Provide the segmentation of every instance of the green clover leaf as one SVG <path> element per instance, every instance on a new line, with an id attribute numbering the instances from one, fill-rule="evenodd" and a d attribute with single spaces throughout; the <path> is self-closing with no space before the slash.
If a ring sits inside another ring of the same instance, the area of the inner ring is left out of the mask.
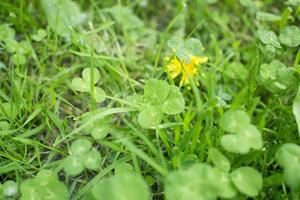
<path id="1" fill-rule="evenodd" d="M 138 121 L 141 126 L 146 129 L 153 128 L 157 127 L 161 122 L 162 118 L 162 111 L 158 108 L 154 106 L 150 105 L 146 105 L 139 114 L 138 117 Z"/>
<path id="2" fill-rule="evenodd" d="M 262 189 L 263 181 L 262 175 L 255 169 L 250 167 L 242 167 L 235 169 L 230 175 L 232 181 L 236 188 L 241 192 L 251 197 L 257 196 L 260 190 Z"/>
<path id="3" fill-rule="evenodd" d="M 250 118 L 248 114 L 244 111 L 240 110 L 232 110 L 225 112 L 224 115 L 223 115 L 220 120 L 220 125 L 225 131 L 232 132 L 237 132 L 239 131 L 250 124 Z"/>
<path id="4" fill-rule="evenodd" d="M 160 80 L 152 79 L 145 81 L 144 91 L 144 95 L 146 99 L 146 101 L 155 104 L 164 102 L 167 97 L 169 94 L 170 88 L 167 82 Z"/>
<path id="5" fill-rule="evenodd" d="M 89 152 L 92 146 L 92 144 L 89 140 L 85 139 L 79 139 L 75 141 L 71 144 L 70 152 L 71 150 L 71 153 L 79 156 L 84 155 L 88 152 Z"/>
<path id="6" fill-rule="evenodd" d="M 185 102 L 179 88 L 175 86 L 170 86 L 170 90 L 169 94 L 167 98 L 163 103 L 163 111 L 164 113 L 169 115 L 178 114 L 184 111 Z"/>
<path id="7" fill-rule="evenodd" d="M 258 32 L 257 30 L 257 35 L 261 42 L 267 45 L 272 45 L 278 48 L 281 48 L 281 44 L 280 46 L 279 40 L 277 36 L 273 31 L 263 30 L 259 30 Z"/>
<path id="8" fill-rule="evenodd" d="M 292 47 L 297 47 L 300 43 L 300 29 L 296 26 L 287 26 L 281 30 L 279 38 L 281 43 L 287 46 Z"/>
<path id="9" fill-rule="evenodd" d="M 82 155 L 83 163 L 85 168 L 94 170 L 99 168 L 101 161 L 101 155 L 97 150 L 93 149 L 91 151 L 84 155 Z"/>
<path id="10" fill-rule="evenodd" d="M 67 174 L 73 176 L 75 176 L 79 174 L 84 170 L 84 166 L 82 161 L 79 156 L 73 155 L 69 155 L 68 157 L 64 159 L 63 164 L 64 169 Z"/>
<path id="11" fill-rule="evenodd" d="M 229 161 L 220 151 L 215 148 L 210 148 L 208 153 L 209 155 L 209 157 L 212 161 L 215 166 L 220 169 L 226 171 L 224 172 L 228 172 L 230 170 L 231 166 Z"/>

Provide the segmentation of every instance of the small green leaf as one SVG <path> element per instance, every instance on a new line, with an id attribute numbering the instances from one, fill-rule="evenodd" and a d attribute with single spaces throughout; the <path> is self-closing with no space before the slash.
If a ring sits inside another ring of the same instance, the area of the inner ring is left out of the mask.
<path id="1" fill-rule="evenodd" d="M 293 112 L 298 128 L 298 132 L 300 137 L 300 87 L 299 85 L 298 91 L 293 103 Z"/>
<path id="2" fill-rule="evenodd" d="M 90 169 L 94 170 L 99 168 L 100 167 L 101 159 L 101 155 L 96 149 L 92 149 L 91 151 L 86 154 L 82 155 L 83 162 L 84 166 L 88 169 Z"/>
<path id="3" fill-rule="evenodd" d="M 101 125 L 98 127 L 93 128 L 93 129 L 91 133 L 92 137 L 96 140 L 100 140 L 106 137 L 111 130 L 112 129 L 110 125 L 102 124 L 104 125 Z"/>
<path id="4" fill-rule="evenodd" d="M 100 74 L 98 70 L 99 69 L 94 68 L 93 67 L 91 71 L 91 68 L 85 68 L 82 72 L 82 76 L 84 81 L 89 84 L 90 84 L 92 77 L 93 75 L 93 84 L 96 84 L 100 79 Z"/>
<path id="5" fill-rule="evenodd" d="M 167 82 L 161 80 L 151 79 L 145 82 L 144 90 L 144 94 L 147 101 L 153 103 L 155 106 L 155 104 L 164 102 L 167 97 L 169 94 L 170 88 Z"/>
<path id="6" fill-rule="evenodd" d="M 232 132 L 238 132 L 242 129 L 250 124 L 250 118 L 248 114 L 244 111 L 240 110 L 232 110 L 225 112 L 224 115 L 223 115 L 220 120 L 220 125 L 225 131 Z"/>
<path id="7" fill-rule="evenodd" d="M 71 80 L 73 81 L 72 82 L 71 84 L 73 89 L 80 92 L 89 92 L 90 90 L 90 85 L 88 83 L 84 82 L 82 78 L 75 78 Z"/>
<path id="8" fill-rule="evenodd" d="M 184 42 L 182 38 L 175 36 L 171 37 L 167 42 L 167 46 L 172 49 L 176 50 L 180 48 L 183 48 L 184 46 Z"/>
<path id="9" fill-rule="evenodd" d="M 209 157 L 212 161 L 214 165 L 218 168 L 227 172 L 230 170 L 231 166 L 229 161 L 220 151 L 215 148 L 210 148 L 209 151 Z"/>
<path id="10" fill-rule="evenodd" d="M 24 65 L 26 62 L 26 57 L 22 54 L 17 53 L 15 54 L 11 57 L 11 60 L 14 65 Z"/>
<path id="11" fill-rule="evenodd" d="M 178 114 L 184 111 L 185 102 L 179 88 L 175 86 L 170 86 L 170 91 L 168 96 L 166 100 L 164 101 L 163 106 L 163 111 L 164 113 L 169 115 Z"/>
<path id="12" fill-rule="evenodd" d="M 204 48 L 200 40 L 195 38 L 190 38 L 185 41 L 185 49 L 190 53 L 188 54 L 194 55 L 198 55 L 198 56 L 202 55 Z"/>
<path id="13" fill-rule="evenodd" d="M 71 144 L 70 152 L 71 150 L 71 153 L 79 156 L 84 155 L 88 152 L 89 152 L 92 146 L 92 144 L 89 140 L 85 139 L 79 139 L 75 141 Z"/>
<path id="14" fill-rule="evenodd" d="M 258 32 L 257 30 L 257 35 L 261 42 L 267 45 L 272 45 L 278 48 L 281 48 L 277 35 L 272 31 L 264 30 L 259 30 Z"/>
<path id="15" fill-rule="evenodd" d="M 67 174 L 73 176 L 75 176 L 79 174 L 84 170 L 84 166 L 81 159 L 77 156 L 75 155 L 71 155 L 67 157 L 63 162 L 64 169 Z"/>
<path id="16" fill-rule="evenodd" d="M 259 173 L 256 169 L 249 167 L 241 167 L 239 168 L 234 170 L 230 175 L 232 181 L 236 188 L 241 192 L 251 197 L 257 196 L 259 192 L 262 188 L 263 183 L 263 179 L 261 173 Z"/>
<path id="17" fill-rule="evenodd" d="M 284 28 L 283 28 L 280 34 L 279 38 L 281 43 L 287 45 L 285 46 L 293 47 L 297 47 L 300 43 L 300 29 L 296 26 L 288 26 Z"/>
<path id="18" fill-rule="evenodd" d="M 11 180 L 9 180 L 5 182 L 2 187 L 4 196 L 9 197 L 15 196 L 18 192 L 18 187 L 17 183 Z"/>
<path id="19" fill-rule="evenodd" d="M 106 97 L 106 95 L 104 91 L 105 90 L 103 90 L 99 87 L 95 87 L 94 90 L 94 98 L 97 103 L 100 103 L 104 101 Z"/>
<path id="20" fill-rule="evenodd" d="M 47 35 L 47 31 L 46 31 L 43 29 L 39 29 L 36 34 L 32 35 L 32 39 L 37 42 L 39 42 L 43 40 Z"/>
<path id="21" fill-rule="evenodd" d="M 280 147 L 276 154 L 276 158 L 278 162 L 282 167 L 287 168 L 290 166 L 293 166 L 300 165 L 300 146 L 295 144 L 289 143 L 287 143 L 283 145 Z"/>
<path id="22" fill-rule="evenodd" d="M 4 41 L 14 39 L 15 35 L 15 33 L 14 29 L 11 28 L 10 25 L 6 24 L 0 24 L 0 41 Z"/>
<path id="23" fill-rule="evenodd" d="M 162 111 L 157 108 L 157 107 L 150 105 L 146 105 L 139 114 L 138 117 L 138 121 L 141 126 L 146 129 L 154 128 L 158 126 L 161 122 L 162 118 Z"/>

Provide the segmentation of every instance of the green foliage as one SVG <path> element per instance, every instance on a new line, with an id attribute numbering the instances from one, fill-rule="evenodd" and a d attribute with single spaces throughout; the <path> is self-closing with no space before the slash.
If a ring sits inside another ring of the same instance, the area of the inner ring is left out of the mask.
<path id="1" fill-rule="evenodd" d="M 267 30 L 259 30 L 258 32 L 257 30 L 257 35 L 261 42 L 267 45 L 271 45 L 277 48 L 281 48 L 281 46 L 279 40 L 277 36 L 273 31 Z"/>
<path id="2" fill-rule="evenodd" d="M 22 194 L 20 199 L 23 200 L 55 200 L 53 199 L 60 200 L 64 200 L 68 198 L 68 191 L 66 187 L 63 183 L 59 181 L 57 176 L 53 171 L 49 170 L 41 170 L 36 176 L 35 178 L 29 179 L 26 180 L 22 182 L 21 187 L 20 189 Z"/>
<path id="3" fill-rule="evenodd" d="M 295 192 L 299 192 L 300 190 L 300 177 L 299 173 L 300 167 L 300 147 L 299 145 L 286 143 L 278 150 L 276 154 L 276 158 L 278 162 L 284 169 L 284 177 L 285 181 L 290 188 L 291 186 L 292 191 Z"/>
<path id="4" fill-rule="evenodd" d="M 149 191 L 148 187 L 145 182 L 140 176 L 133 174 L 122 174 L 124 175 L 120 175 L 104 179 L 97 182 L 93 187 L 91 193 L 95 200 L 102 199 L 104 196 L 106 199 L 115 200 L 127 199 L 134 200 L 149 200 L 150 198 Z"/>
<path id="5" fill-rule="evenodd" d="M 245 112 L 241 110 L 230 110 L 225 113 L 220 120 L 220 125 L 223 129 L 227 131 L 236 134 L 231 134 L 225 135 L 221 137 L 221 144 L 226 150 L 230 152 L 234 152 L 244 154 L 248 153 L 252 149 L 261 149 L 263 145 L 260 131 L 255 126 L 250 123 L 250 119 L 249 115 Z"/>
<path id="6" fill-rule="evenodd" d="M 141 126 L 147 129 L 152 128 L 156 128 L 160 124 L 162 120 L 163 114 L 172 115 L 178 114 L 184 111 L 185 102 L 183 98 L 179 88 L 175 86 L 170 86 L 167 82 L 159 80 L 154 79 L 150 79 L 145 83 L 144 92 L 144 98 L 146 102 L 142 107 L 140 112 L 138 116 L 138 121 Z"/>
<path id="7" fill-rule="evenodd" d="M 77 26 L 84 20 L 84 16 L 81 12 L 79 8 L 76 3 L 70 0 L 41 0 L 42 7 L 46 15 L 47 21 L 52 30 L 57 34 L 61 36 L 69 38 L 71 33 L 72 28 L 76 27 Z"/>
<path id="8" fill-rule="evenodd" d="M 241 167 L 239 168 L 234 170 L 230 175 L 232 181 L 236 188 L 241 192 L 251 197 L 257 196 L 260 190 L 262 189 L 263 181 L 262 175 L 256 170 L 254 168 L 248 167 Z"/>
<path id="9" fill-rule="evenodd" d="M 298 90 L 298 91 L 293 103 L 293 113 L 295 117 L 297 123 L 299 135 L 300 137 L 300 86 Z"/>
<path id="10" fill-rule="evenodd" d="M 72 142 L 70 149 L 71 154 L 63 160 L 63 163 L 64 169 L 68 175 L 73 176 L 79 175 L 79 174 L 83 172 L 84 169 L 97 170 L 100 166 L 100 164 L 102 159 L 101 155 L 96 149 L 92 148 L 92 144 L 89 140 L 83 139 L 79 139 Z"/>
<path id="11" fill-rule="evenodd" d="M 7 180 L 9 181 L 5 181 L 0 187 L 1 187 L 0 192 L 0 197 L 12 197 L 17 195 L 19 188 L 18 190 L 18 186 L 17 183 L 11 180 Z"/>
<path id="12" fill-rule="evenodd" d="M 92 68 L 94 70 L 91 70 L 91 68 L 86 68 L 82 71 L 82 78 L 76 78 L 72 79 L 71 86 L 72 84 L 72 89 L 73 89 L 80 92 L 88 92 L 92 93 L 92 87 L 90 86 L 94 85 L 99 82 L 100 78 L 100 76 L 99 72 L 96 68 Z M 93 97 L 95 100 L 95 101 L 99 103 L 104 101 L 105 99 L 105 92 L 99 87 L 94 86 Z"/>
<path id="13" fill-rule="evenodd" d="M 281 30 L 279 38 L 281 43 L 287 45 L 285 46 L 293 47 L 297 47 L 300 43 L 300 29 L 296 26 L 287 26 Z"/>

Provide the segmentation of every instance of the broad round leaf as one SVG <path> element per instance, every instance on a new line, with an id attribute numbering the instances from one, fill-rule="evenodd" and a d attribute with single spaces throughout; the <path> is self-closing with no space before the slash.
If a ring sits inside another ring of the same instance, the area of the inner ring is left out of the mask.
<path id="1" fill-rule="evenodd" d="M 104 90 L 100 89 L 102 88 L 96 87 L 94 89 L 94 98 L 96 102 L 100 103 L 104 101 L 106 97 L 105 94 Z"/>
<path id="2" fill-rule="evenodd" d="M 281 43 L 285 44 L 286 46 L 293 47 L 297 47 L 300 43 L 300 29 L 296 26 L 288 26 L 284 28 L 283 28 L 280 34 L 279 38 Z"/>
<path id="3" fill-rule="evenodd" d="M 146 129 L 153 128 L 157 127 L 161 122 L 162 118 L 162 111 L 157 108 L 157 107 L 150 105 L 146 105 L 140 113 L 139 113 L 138 117 L 138 121 L 141 126 Z"/>
<path id="4" fill-rule="evenodd" d="M 13 64 L 16 65 L 22 65 L 26 63 L 26 57 L 22 54 L 17 53 L 15 54 L 11 57 L 11 59 Z"/>
<path id="5" fill-rule="evenodd" d="M 261 173 L 259 173 L 256 169 L 249 167 L 241 167 L 239 168 L 234 170 L 230 175 L 232 181 L 236 188 L 241 192 L 251 197 L 257 196 L 259 192 L 262 188 L 263 183 L 263 179 Z"/>
<path id="6" fill-rule="evenodd" d="M 105 124 L 103 125 L 99 125 L 99 127 L 97 127 L 93 128 L 92 132 L 91 133 L 92 137 L 96 140 L 99 140 L 105 138 L 111 130 L 112 129 L 111 126 Z"/>
<path id="7" fill-rule="evenodd" d="M 101 155 L 96 149 L 92 149 L 91 151 L 84 155 L 82 155 L 83 162 L 84 166 L 88 169 L 92 169 L 93 170 L 98 169 L 100 167 L 101 159 L 102 161 L 101 156 Z"/>
<path id="8" fill-rule="evenodd" d="M 144 94 L 147 101 L 155 105 L 159 103 L 163 103 L 169 94 L 170 88 L 167 82 L 161 80 L 151 79 L 145 82 L 144 90 Z"/>
<path id="9" fill-rule="evenodd" d="M 78 156 L 74 155 L 71 155 L 67 157 L 63 162 L 64 169 L 67 174 L 73 176 L 80 174 L 84 169 L 84 167 L 82 161 Z"/>
<path id="10" fill-rule="evenodd" d="M 40 185 L 44 185 L 44 186 L 48 184 L 49 182 L 53 181 L 57 181 L 58 179 L 57 174 L 50 170 L 42 170 L 36 175 L 35 179 L 39 184 Z"/>
<path id="11" fill-rule="evenodd" d="M 257 35 L 261 42 L 267 45 L 272 45 L 278 48 L 281 48 L 277 35 L 272 31 L 264 30 L 259 30 L 258 32 L 257 30 Z"/>
<path id="12" fill-rule="evenodd" d="M 263 145 L 261 134 L 259 130 L 253 125 L 249 125 L 243 129 L 238 133 L 240 136 L 241 140 L 243 140 L 250 148 L 257 149 L 261 149 Z"/>
<path id="13" fill-rule="evenodd" d="M 17 194 L 18 192 L 18 187 L 17 183 L 11 180 L 9 180 L 5 182 L 2 187 L 3 191 L 3 194 L 8 197 L 11 197 Z"/>
<path id="14" fill-rule="evenodd" d="M 300 164 L 296 165 L 294 165 L 290 164 L 289 166 L 285 167 L 284 172 L 284 177 L 285 181 L 290 188 L 295 192 L 300 192 Z"/>
<path id="15" fill-rule="evenodd" d="M 218 168 L 227 172 L 230 170 L 231 166 L 229 161 L 220 151 L 215 148 L 210 148 L 209 151 L 209 157 L 212 161 L 214 165 Z"/>
<path id="16" fill-rule="evenodd" d="M 89 152 L 92 146 L 92 144 L 89 140 L 85 139 L 79 139 L 72 142 L 70 150 L 72 154 L 78 155 L 81 156 L 79 155 L 84 155 L 88 152 Z"/>
<path id="17" fill-rule="evenodd" d="M 127 163 L 119 163 L 121 164 L 117 164 L 115 168 L 115 175 L 117 176 L 129 174 L 134 174 L 134 170 L 131 164 Z"/>
<path id="18" fill-rule="evenodd" d="M 185 102 L 183 98 L 179 88 L 175 86 L 170 86 L 170 90 L 169 94 L 167 98 L 163 104 L 163 112 L 166 114 L 172 115 L 174 114 L 178 114 L 184 111 Z"/>
<path id="19" fill-rule="evenodd" d="M 99 69 L 94 68 L 90 69 L 92 68 L 85 68 L 82 72 L 82 76 L 84 81 L 88 84 L 92 83 L 91 82 L 92 77 L 93 75 L 93 84 L 96 84 L 100 79 L 100 74 L 98 70 Z"/>
<path id="20" fill-rule="evenodd" d="M 248 114 L 244 111 L 240 110 L 231 110 L 226 112 L 225 113 L 222 117 L 221 116 L 220 123 L 221 127 L 225 130 L 229 132 L 237 132 L 248 126 L 250 123 L 250 118 Z"/>
<path id="21" fill-rule="evenodd" d="M 190 38 L 185 41 L 185 47 L 188 52 L 192 55 L 199 55 L 197 56 L 201 55 L 204 49 L 204 48 L 200 40 L 195 38 Z"/>
<path id="22" fill-rule="evenodd" d="M 283 145 L 280 147 L 276 154 L 276 158 L 278 162 L 282 167 L 286 168 L 290 166 L 293 166 L 300 165 L 300 146 L 295 144 L 289 143 L 287 143 Z"/>
<path id="23" fill-rule="evenodd" d="M 72 82 L 71 84 L 73 89 L 80 92 L 89 92 L 90 90 L 90 85 L 88 83 L 84 82 L 82 78 L 75 78 L 71 80 L 73 81 Z"/>
<path id="24" fill-rule="evenodd" d="M 122 175 L 108 178 L 102 180 L 95 184 L 93 188 L 92 187 L 92 192 L 94 197 L 105 197 L 105 199 L 112 200 L 128 199 L 129 200 L 150 200 L 149 190 L 147 185 L 144 180 L 140 176 L 132 174 L 125 174 L 127 175 Z"/>

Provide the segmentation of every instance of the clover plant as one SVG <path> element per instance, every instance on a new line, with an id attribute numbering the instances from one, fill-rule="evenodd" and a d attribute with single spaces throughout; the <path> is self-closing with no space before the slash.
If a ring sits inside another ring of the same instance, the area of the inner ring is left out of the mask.
<path id="1" fill-rule="evenodd" d="M 94 85 L 99 82 L 100 78 L 100 76 L 99 71 L 95 68 L 85 68 L 82 72 L 82 78 L 75 78 L 73 79 L 71 84 L 73 89 L 79 92 L 89 92 L 91 95 L 92 93 L 92 87 L 90 86 Z M 93 97 L 95 101 L 99 103 L 104 101 L 105 99 L 105 93 L 100 87 L 94 86 Z"/>
<path id="2" fill-rule="evenodd" d="M 70 149 L 70 155 L 63 160 L 63 164 L 65 172 L 69 175 L 74 176 L 79 174 L 82 173 L 85 168 L 91 170 L 95 170 L 99 169 L 102 158 L 101 159 L 101 154 L 94 148 L 92 148 L 92 144 L 89 140 L 85 139 L 79 139 L 72 142 Z"/>

